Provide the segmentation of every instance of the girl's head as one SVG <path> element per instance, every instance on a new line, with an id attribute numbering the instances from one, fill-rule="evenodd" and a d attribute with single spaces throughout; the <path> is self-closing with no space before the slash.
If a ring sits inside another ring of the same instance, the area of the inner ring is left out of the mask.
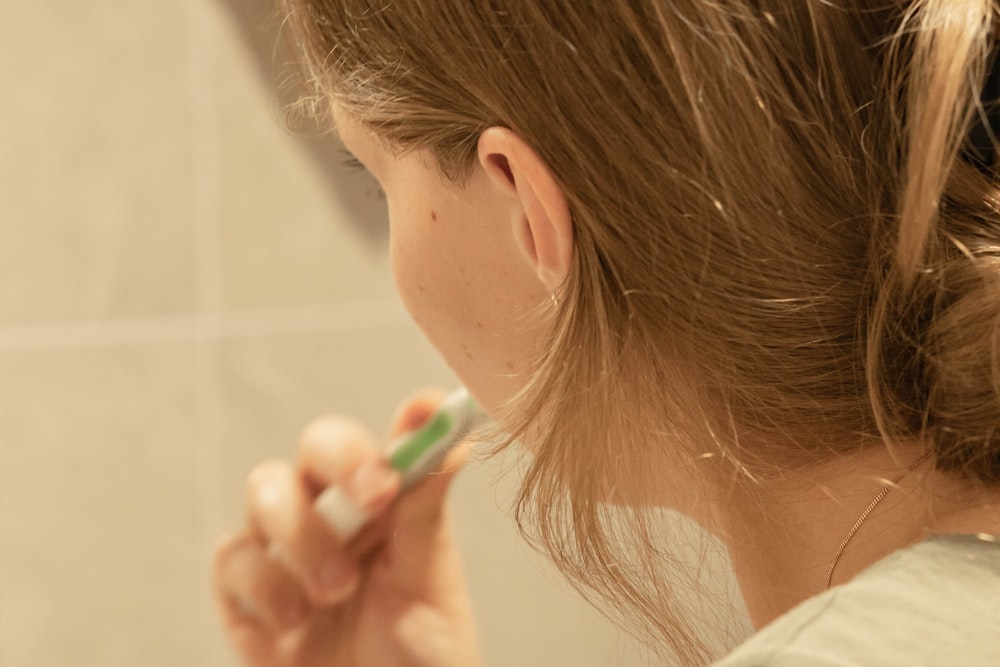
<path id="1" fill-rule="evenodd" d="M 933 447 L 938 468 L 986 484 L 1000 483 L 1000 200 L 992 174 L 960 157 L 990 56 L 991 0 L 729 0 L 607 0 L 587 3 L 574 0 L 285 0 L 293 33 L 323 109 L 328 103 L 348 145 L 368 154 L 391 202 L 394 265 L 407 306 L 457 371 L 534 453 L 522 498 L 555 560 L 619 602 L 632 603 L 682 653 L 691 647 L 655 584 L 641 584 L 650 560 L 629 565 L 597 499 L 619 496 L 635 506 L 668 502 L 690 510 L 672 489 L 693 478 L 716 490 L 723 479 L 764 489 L 775 476 L 869 445 Z M 537 239 L 516 220 L 519 205 L 528 217 L 535 200 L 553 236 Z M 648 522 L 637 512 L 626 549 L 651 542 Z"/>

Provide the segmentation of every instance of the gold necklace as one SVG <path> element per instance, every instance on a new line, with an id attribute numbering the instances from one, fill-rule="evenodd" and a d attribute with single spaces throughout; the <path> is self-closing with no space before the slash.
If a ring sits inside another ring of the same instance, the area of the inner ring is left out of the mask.
<path id="1" fill-rule="evenodd" d="M 928 459 L 933 451 L 929 450 L 912 463 L 878 494 L 865 510 L 850 530 L 842 542 L 830 567 L 826 586 L 826 590 L 830 588 L 835 570 L 838 563 L 847 546 L 860 527 L 875 508 L 903 477 L 919 465 Z"/>

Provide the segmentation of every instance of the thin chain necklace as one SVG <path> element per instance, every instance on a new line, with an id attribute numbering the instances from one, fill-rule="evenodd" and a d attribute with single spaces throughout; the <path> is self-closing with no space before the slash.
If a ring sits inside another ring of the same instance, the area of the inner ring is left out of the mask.
<path id="1" fill-rule="evenodd" d="M 850 530 L 842 542 L 830 567 L 826 587 L 828 590 L 832 583 L 834 572 L 839 561 L 847 546 L 858 530 L 874 509 L 895 486 L 905 476 L 916 467 L 928 459 L 933 451 L 929 450 L 912 463 L 878 494 L 861 515 L 857 521 Z"/>

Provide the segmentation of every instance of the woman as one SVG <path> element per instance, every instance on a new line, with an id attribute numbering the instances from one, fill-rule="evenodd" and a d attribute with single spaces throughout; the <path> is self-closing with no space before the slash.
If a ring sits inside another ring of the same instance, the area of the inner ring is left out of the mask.
<path id="1" fill-rule="evenodd" d="M 287 0 L 288 23 L 317 97 L 344 144 L 381 184 L 390 209 L 392 262 L 400 293 L 413 318 L 502 429 L 531 455 L 516 517 L 570 578 L 662 654 L 695 665 L 713 658 L 686 622 L 656 525 L 661 507 L 684 512 L 725 543 L 758 634 L 719 665 L 994 664 L 1000 615 L 1000 300 L 1000 203 L 988 116 L 979 104 L 990 61 L 996 8 L 990 0 L 731 0 L 565 0 L 427 1 Z M 264 464 L 250 476 L 249 529 L 224 543 L 216 560 L 216 582 L 228 632 L 250 665 L 477 665 L 481 660 L 442 500 L 450 474 L 443 473 L 394 503 L 400 485 L 372 438 L 348 421 L 327 418 L 306 431 L 296 464 Z M 373 521 L 355 539 L 341 539 L 312 507 L 313 498 L 332 485 Z M 438 399 L 425 393 L 404 406 L 395 422 L 398 433 L 422 423 Z"/>

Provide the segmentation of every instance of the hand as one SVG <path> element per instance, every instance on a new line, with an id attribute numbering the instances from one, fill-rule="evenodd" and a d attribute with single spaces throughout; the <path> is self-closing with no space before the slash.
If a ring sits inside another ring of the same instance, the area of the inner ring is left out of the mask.
<path id="1" fill-rule="evenodd" d="M 213 570 L 216 595 L 228 637 L 247 664 L 256 667 L 473 667 L 482 663 L 475 634 L 472 611 L 444 501 L 449 484 L 465 456 L 463 447 L 452 451 L 441 473 L 432 476 L 398 499 L 400 480 L 371 436 L 356 423 L 332 416 L 316 422 L 303 432 L 296 464 L 278 461 L 257 465 L 247 480 L 247 529 L 224 540 L 216 551 Z M 344 542 L 312 506 L 321 491 L 337 484 L 372 520 L 354 537 Z M 425 423 L 446 393 L 427 390 L 411 398 L 398 410 L 390 434 L 390 440 Z"/>

